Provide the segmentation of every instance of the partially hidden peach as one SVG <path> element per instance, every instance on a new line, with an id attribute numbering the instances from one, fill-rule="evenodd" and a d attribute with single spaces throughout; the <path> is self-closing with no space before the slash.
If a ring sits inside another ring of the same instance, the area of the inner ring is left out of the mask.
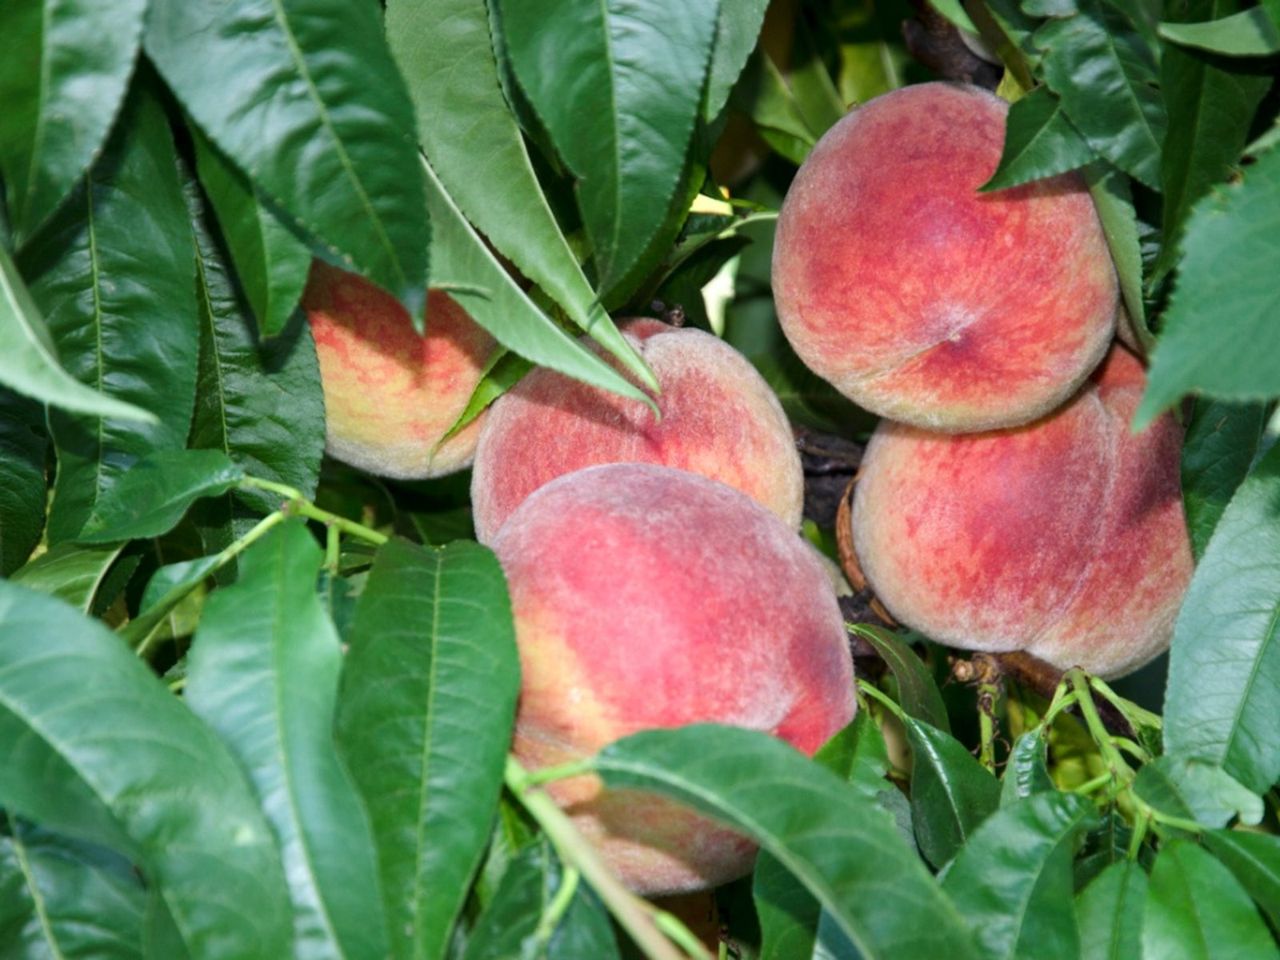
<path id="1" fill-rule="evenodd" d="M 588 757 L 617 738 L 646 729 L 713 721 L 769 732 L 810 755 L 855 714 L 852 667 L 841 615 L 826 572 L 803 540 L 769 511 L 729 486 L 683 471 L 645 464 L 612 464 L 585 469 L 556 479 L 529 496 L 502 527 L 493 544 L 509 583 L 523 678 L 513 752 L 531 769 Z M 593 775 L 552 782 L 550 792 L 630 887 L 646 895 L 683 892 L 721 884 L 750 870 L 754 849 L 745 838 L 656 796 L 633 791 L 604 791 Z"/>
<path id="2" fill-rule="evenodd" d="M 960 648 L 992 652 L 1026 651 L 1064 670 L 1077 665 L 1106 678 L 1134 670 L 1165 650 L 1193 566 L 1180 493 L 1181 426 L 1168 414 L 1136 436 L 1128 428 L 1146 380 L 1138 360 L 1119 346 L 1068 406 L 1041 420 L 1020 428 L 969 435 L 944 435 L 883 421 L 865 452 L 851 516 L 856 555 L 869 584 L 894 617 L 940 642 Z"/>
<path id="3" fill-rule="evenodd" d="M 803 502 L 803 471 L 790 427 L 776 396 L 750 363 L 729 345 L 703 330 L 675 328 L 656 320 L 636 319 L 622 324 L 623 334 L 649 364 L 660 384 L 660 420 L 644 404 L 571 379 L 544 367 L 533 371 L 491 407 L 476 455 L 471 491 L 477 538 L 487 544 L 519 503 L 548 481 L 583 467 L 615 462 L 647 462 L 695 472 L 735 487 L 771 509 L 794 529 L 799 527 Z"/>
<path id="4" fill-rule="evenodd" d="M 325 399 L 328 453 L 340 460 L 375 474 L 400 479 L 430 478 L 461 470 L 472 461 L 481 425 L 479 418 L 447 440 L 440 442 L 466 408 L 496 343 L 447 293 L 429 291 L 425 336 L 417 333 L 406 310 L 392 297 L 362 277 L 316 261 L 302 299 L 315 341 Z"/>
<path id="5" fill-rule="evenodd" d="M 856 403 L 885 417 L 944 432 L 973 432 L 1027 423 L 1070 398 L 1103 356 L 1113 333 L 1119 300 L 1117 278 L 1096 210 L 1081 178 L 1073 173 L 981 195 L 977 190 L 994 172 L 1001 156 L 1007 103 L 982 89 L 948 82 L 909 86 L 873 99 L 850 113 L 824 135 L 801 168 L 785 198 L 775 238 L 772 283 L 782 329 L 803 362 Z"/>

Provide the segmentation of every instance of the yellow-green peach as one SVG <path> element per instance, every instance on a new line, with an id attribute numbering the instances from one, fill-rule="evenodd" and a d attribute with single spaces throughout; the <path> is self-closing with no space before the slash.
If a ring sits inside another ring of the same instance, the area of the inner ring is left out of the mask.
<path id="1" fill-rule="evenodd" d="M 628 463 L 592 467 L 560 477 L 531 494 L 502 526 L 493 544 L 510 588 L 523 675 L 513 752 L 534 770 L 589 757 L 614 739 L 643 730 L 704 722 L 725 723 L 771 733 L 810 755 L 854 715 L 853 670 L 840 612 L 826 572 L 804 541 L 772 513 L 736 490 L 701 476 L 660 466 Z M 745 838 L 658 797 L 637 792 L 604 790 L 593 775 L 552 782 L 548 789 L 631 889 L 649 896 L 717 886 L 749 871 L 755 849 Z"/>
<path id="2" fill-rule="evenodd" d="M 315 341 L 324 392 L 328 454 L 363 470 L 401 480 L 434 477 L 461 470 L 471 463 L 482 425 L 479 419 L 441 443 L 466 407 L 496 344 L 445 292 L 429 291 L 425 335 L 417 334 L 407 312 L 393 297 L 359 276 L 316 261 L 302 300 Z"/>

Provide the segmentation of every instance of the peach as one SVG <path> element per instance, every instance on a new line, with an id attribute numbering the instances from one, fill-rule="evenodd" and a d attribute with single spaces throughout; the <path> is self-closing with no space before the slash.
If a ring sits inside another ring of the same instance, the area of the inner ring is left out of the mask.
<path id="1" fill-rule="evenodd" d="M 1096 210 L 1081 178 L 1073 173 L 983 195 L 976 190 L 995 172 L 1001 154 L 1007 103 L 980 88 L 940 82 L 907 87 L 875 98 L 846 116 L 823 136 L 794 178 L 779 217 L 771 278 L 782 329 L 803 362 L 853 401 L 882 416 L 938 431 L 969 432 L 1019 425 L 1045 414 L 1069 398 L 1103 357 L 1113 333 L 1119 301 L 1118 282 Z"/>
<path id="2" fill-rule="evenodd" d="M 656 320 L 636 319 L 622 324 L 623 333 L 649 365 L 660 383 L 659 420 L 646 405 L 581 383 L 546 368 L 533 371 L 492 406 L 476 455 L 471 491 L 477 538 L 487 544 L 518 505 L 539 487 L 557 477 L 588 466 L 616 462 L 647 462 L 687 470 L 724 482 L 763 503 L 794 529 L 800 526 L 803 496 L 803 472 L 790 427 L 775 394 L 745 358 L 718 338 L 701 330 L 675 328 Z"/>
<path id="3" fill-rule="evenodd" d="M 946 645 L 990 652 L 1024 650 L 1064 670 L 1076 665 L 1106 678 L 1132 671 L 1165 650 L 1193 565 L 1180 494 L 1181 426 L 1168 414 L 1136 436 L 1128 429 L 1146 380 L 1138 360 L 1118 346 L 1069 405 L 1032 425 L 980 434 L 946 436 L 886 421 L 877 429 L 865 453 L 852 511 L 854 547 L 869 584 L 894 617 Z"/>
<path id="4" fill-rule="evenodd" d="M 302 301 L 315 340 L 325 400 L 328 454 L 368 472 L 399 479 L 434 477 L 461 470 L 471 463 L 480 432 L 479 418 L 447 440 L 440 442 L 465 409 L 496 343 L 447 293 L 429 291 L 425 335 L 418 335 L 407 312 L 394 298 L 363 278 L 317 261 L 313 265 Z"/>
<path id="5" fill-rule="evenodd" d="M 687 472 L 647 464 L 609 464 L 564 475 L 531 494 L 502 527 L 492 545 L 508 578 L 523 676 L 513 751 L 524 764 L 535 769 L 588 757 L 613 740 L 641 730 L 719 721 L 768 732 L 811 754 L 851 719 L 855 710 L 851 659 L 837 602 L 824 569 L 802 539 L 763 506 L 726 485 Z M 553 782 L 548 788 L 628 885 L 646 895 L 686 892 L 725 882 L 749 871 L 754 849 L 747 840 L 668 801 L 635 791 L 605 791 L 593 775 Z"/>

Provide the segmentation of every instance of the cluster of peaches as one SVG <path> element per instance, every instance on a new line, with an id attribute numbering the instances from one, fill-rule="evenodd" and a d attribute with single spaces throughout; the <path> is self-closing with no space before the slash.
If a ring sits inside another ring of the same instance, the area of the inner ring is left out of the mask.
<path id="1" fill-rule="evenodd" d="M 1119 304 L 1116 276 L 1089 193 L 1070 175 L 988 195 L 976 191 L 999 161 L 1005 112 L 1002 102 L 979 89 L 928 83 L 888 94 L 854 111 L 823 138 L 797 176 L 780 216 L 774 258 L 774 290 L 784 331 L 801 358 L 852 400 L 885 417 L 867 449 L 853 507 L 853 537 L 865 576 L 894 616 L 936 640 L 973 650 L 1026 650 L 1056 665 L 1116 676 L 1163 650 L 1192 566 L 1178 489 L 1179 426 L 1169 417 L 1135 437 L 1127 426 L 1144 382 L 1140 362 L 1112 341 Z M 804 477 L 790 428 L 778 400 L 747 360 L 713 335 L 640 318 L 621 328 L 660 382 L 659 417 L 642 404 L 537 368 L 463 430 L 445 437 L 471 398 L 496 345 L 446 294 L 432 291 L 425 337 L 392 299 L 356 276 L 317 263 L 305 297 L 324 381 L 330 454 L 373 473 L 400 478 L 438 477 L 473 463 L 472 500 L 477 537 L 495 551 L 508 578 L 523 676 L 514 750 L 534 769 L 587 757 L 611 740 L 642 729 L 715 721 L 767 731 L 811 754 L 855 714 L 852 667 L 831 573 L 799 534 Z M 671 893 L 719 884 L 749 870 L 753 847 L 727 831 L 655 797 L 602 790 L 592 777 L 553 782 L 550 788 L 625 881 L 642 894 Z"/>

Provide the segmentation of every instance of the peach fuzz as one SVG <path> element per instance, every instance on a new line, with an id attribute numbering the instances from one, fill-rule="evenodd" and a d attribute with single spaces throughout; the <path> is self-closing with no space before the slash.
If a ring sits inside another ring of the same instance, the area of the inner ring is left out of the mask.
<path id="1" fill-rule="evenodd" d="M 842 619 L 828 576 L 805 542 L 768 510 L 724 484 L 679 470 L 644 464 L 612 464 L 585 469 L 550 482 L 530 496 L 501 528 L 493 546 L 508 578 L 523 676 L 513 752 L 533 770 L 588 757 L 617 738 L 646 729 L 713 721 L 769 732 L 811 755 L 855 714 L 852 667 Z M 593 775 L 552 782 L 547 788 L 630 887 L 647 896 L 713 887 L 750 871 L 754 848 L 745 838 L 658 797 L 633 791 L 604 791 Z"/>
<path id="2" fill-rule="evenodd" d="M 1138 360 L 1118 346 L 1084 388 L 1063 410 L 1026 427 L 972 435 L 937 435 L 906 425 L 882 422 L 866 450 L 854 498 L 852 521 L 856 555 L 869 584 L 894 617 L 940 642 L 956 647 L 992 652 L 1024 650 L 1063 670 L 1078 665 L 1104 678 L 1133 671 L 1166 649 L 1193 564 L 1180 494 L 1181 428 L 1169 414 L 1136 436 L 1128 429 L 1146 380 Z"/>
<path id="3" fill-rule="evenodd" d="M 1118 281 L 1096 210 L 1082 179 L 1073 173 L 983 195 L 976 190 L 993 174 L 1001 157 L 1007 103 L 980 88 L 941 82 L 911 86 L 877 97 L 851 112 L 824 135 L 800 169 L 784 200 L 775 240 L 771 281 L 783 331 L 803 362 L 856 403 L 885 417 L 944 432 L 970 432 L 1024 424 L 1054 409 L 1072 395 L 1105 354 L 1114 329 L 1119 300 Z"/>
<path id="4" fill-rule="evenodd" d="M 487 544 L 516 507 L 535 490 L 556 477 L 588 466 L 617 462 L 646 462 L 687 470 L 729 484 L 768 507 L 794 529 L 800 526 L 803 497 L 803 471 L 789 423 L 774 393 L 747 360 L 717 337 L 697 329 L 675 328 L 653 319 L 635 319 L 622 324 L 622 332 L 652 369 L 660 385 L 660 420 L 643 404 L 579 382 L 546 368 L 536 369 L 492 406 L 477 449 L 471 491 L 477 538 Z"/>
<path id="5" fill-rule="evenodd" d="M 496 343 L 443 291 L 429 291 L 425 335 L 417 334 L 407 313 L 395 299 L 365 279 L 317 261 L 313 265 L 302 301 L 315 341 L 325 399 L 328 453 L 338 459 L 374 474 L 400 479 L 435 477 L 461 470 L 472 461 L 481 426 L 480 418 L 441 444 L 441 440 L 465 409 Z"/>

